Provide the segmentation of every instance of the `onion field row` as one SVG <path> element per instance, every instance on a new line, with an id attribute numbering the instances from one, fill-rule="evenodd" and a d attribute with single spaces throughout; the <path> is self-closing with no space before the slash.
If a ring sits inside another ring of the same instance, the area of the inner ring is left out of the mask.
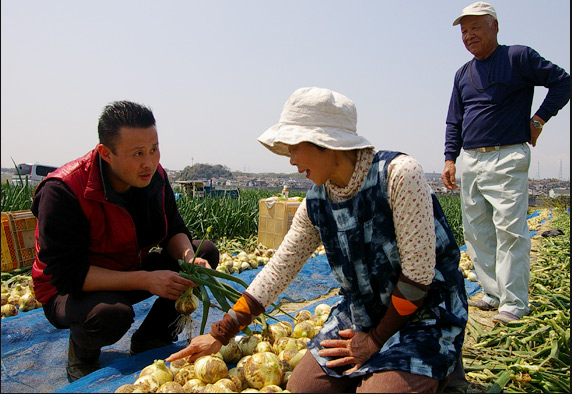
<path id="1" fill-rule="evenodd" d="M 182 217 L 195 239 L 201 239 L 205 236 L 207 227 L 213 226 L 208 238 L 219 244 L 222 250 L 226 250 L 229 243 L 240 243 L 241 249 L 254 249 L 257 244 L 256 240 L 258 233 L 259 199 L 280 195 L 280 190 L 245 189 L 240 191 L 240 197 L 236 199 L 219 197 L 191 198 L 183 196 L 176 201 Z M 2 212 L 30 209 L 34 188 L 29 186 L 13 186 L 7 183 L 2 185 L 1 206 Z M 439 200 L 459 246 L 464 245 L 461 217 L 460 199 L 456 196 L 440 196 Z M 305 192 L 290 191 L 290 197 L 305 197 Z"/>

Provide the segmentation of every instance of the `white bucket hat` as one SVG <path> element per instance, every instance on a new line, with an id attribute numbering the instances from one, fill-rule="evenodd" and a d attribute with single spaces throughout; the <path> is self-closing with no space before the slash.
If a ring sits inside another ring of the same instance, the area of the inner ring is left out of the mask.
<path id="1" fill-rule="evenodd" d="M 484 15 L 491 15 L 497 21 L 497 15 L 495 10 L 492 5 L 485 2 L 480 1 L 472 4 L 466 7 L 462 10 L 462 14 L 454 20 L 453 25 L 454 26 L 458 25 L 461 21 L 464 16 L 473 15 L 477 16 Z"/>
<path id="2" fill-rule="evenodd" d="M 374 147 L 369 141 L 356 133 L 357 113 L 353 101 L 343 95 L 328 89 L 313 87 L 304 87 L 296 90 L 285 103 L 278 123 L 267 130 L 259 137 L 258 141 L 271 151 L 277 154 L 290 157 L 288 146 L 294 145 L 304 142 L 309 142 L 324 148 L 335 150 L 348 150 L 370 148 Z"/>

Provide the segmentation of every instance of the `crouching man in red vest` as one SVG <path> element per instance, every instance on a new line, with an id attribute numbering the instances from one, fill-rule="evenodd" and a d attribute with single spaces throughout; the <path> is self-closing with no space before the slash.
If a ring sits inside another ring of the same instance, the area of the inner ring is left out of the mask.
<path id="1" fill-rule="evenodd" d="M 165 171 L 159 163 L 160 155 L 157 130 L 154 115 L 149 108 L 132 102 L 120 101 L 107 105 L 100 116 L 98 126 L 99 144 L 84 156 L 62 166 L 48 176 L 36 189 L 31 210 L 37 218 L 36 239 L 36 257 L 32 271 L 35 295 L 42 304 L 47 320 L 57 328 L 70 330 L 67 371 L 70 380 L 74 381 L 100 368 L 99 359 L 101 347 L 115 343 L 130 329 L 135 317 L 133 305 L 154 295 L 158 297 L 141 325 L 132 336 L 130 353 L 134 354 L 154 348 L 166 346 L 177 340 L 175 300 L 194 283 L 178 275 L 178 259 L 192 260 L 199 242 L 193 240 L 177 208 L 175 197 Z M 218 264 L 219 252 L 212 242 L 205 241 L 194 263 L 214 269 Z"/>

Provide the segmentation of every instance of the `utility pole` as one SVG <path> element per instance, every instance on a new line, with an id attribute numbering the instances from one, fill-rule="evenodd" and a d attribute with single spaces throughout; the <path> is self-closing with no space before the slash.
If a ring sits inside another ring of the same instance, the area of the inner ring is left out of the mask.
<path id="1" fill-rule="evenodd" d="M 560 160 L 559 173 L 559 180 L 563 180 L 562 167 L 562 160 Z"/>

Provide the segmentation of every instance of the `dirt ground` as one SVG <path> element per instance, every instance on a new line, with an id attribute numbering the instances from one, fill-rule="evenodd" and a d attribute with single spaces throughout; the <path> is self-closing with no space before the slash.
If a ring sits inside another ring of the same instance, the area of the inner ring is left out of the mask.
<path id="1" fill-rule="evenodd" d="M 494 326 L 491 320 L 493 315 L 497 314 L 497 311 L 483 311 L 473 307 L 469 307 L 469 314 L 474 320 L 480 324 L 482 329 L 485 331 L 491 330 Z M 338 289 L 333 289 L 327 294 L 312 300 L 298 303 L 284 303 L 279 306 L 287 312 L 293 312 L 302 309 L 306 306 L 314 303 L 320 300 L 325 299 L 338 294 Z M 542 238 L 540 234 L 544 231 L 551 229 L 551 220 L 547 220 L 541 227 L 533 238 L 531 238 L 531 262 L 536 259 L 536 249 Z M 469 393 L 484 393 L 488 387 L 471 380 L 471 378 L 467 376 L 468 386 L 464 392 Z M 467 328 L 466 335 L 466 340 L 464 347 L 472 346 L 472 341 Z M 477 300 L 482 298 L 483 294 L 480 292 L 471 297 L 471 299 Z"/>

